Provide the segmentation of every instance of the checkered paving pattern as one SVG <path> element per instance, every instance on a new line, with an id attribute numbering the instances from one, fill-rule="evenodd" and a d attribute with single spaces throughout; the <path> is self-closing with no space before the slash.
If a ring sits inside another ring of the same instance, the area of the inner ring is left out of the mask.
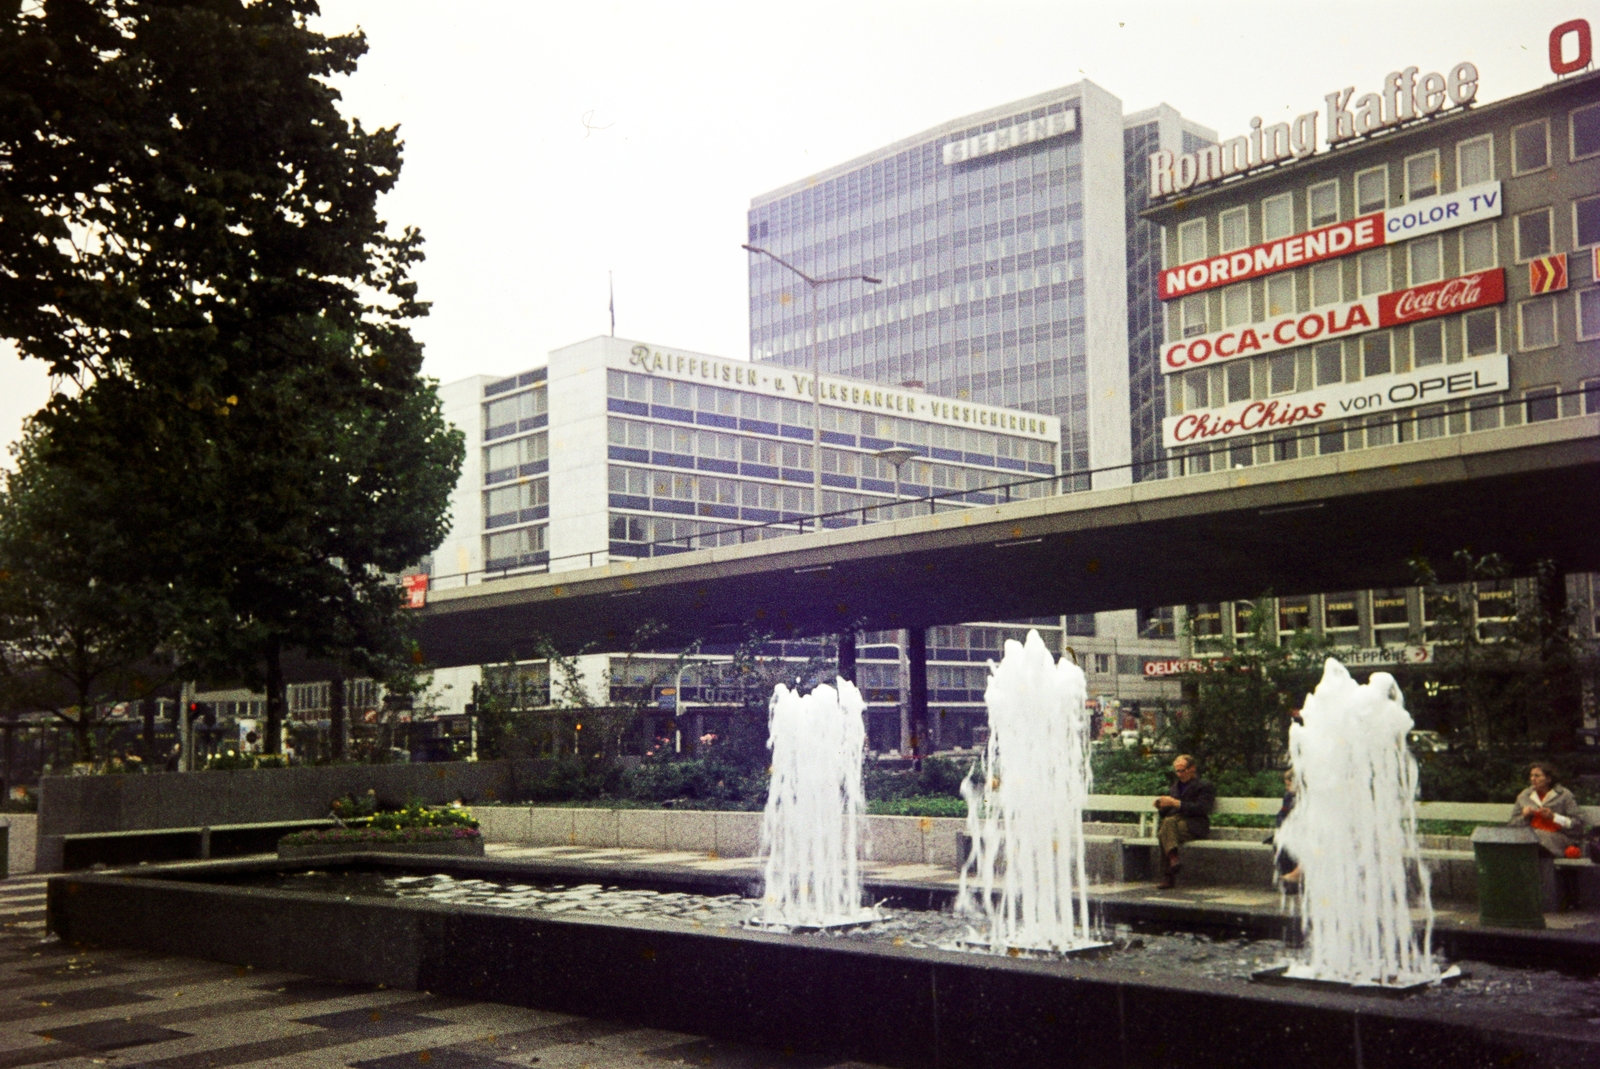
<path id="1" fill-rule="evenodd" d="M 664 1069 L 676 1065 L 730 1069 L 881 1069 L 877 1067 L 548 1012 L 133 951 L 75 949 L 45 935 L 45 877 L 21 877 L 0 882 L 0 1069 L 37 1066 L 89 1069 L 94 1066 L 207 1069 L 249 1065 L 269 1069 L 584 1069 Z"/>

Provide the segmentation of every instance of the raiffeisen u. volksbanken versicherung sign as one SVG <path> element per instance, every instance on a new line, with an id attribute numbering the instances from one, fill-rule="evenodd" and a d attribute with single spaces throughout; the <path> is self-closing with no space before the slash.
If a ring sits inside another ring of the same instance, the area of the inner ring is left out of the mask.
<path id="1" fill-rule="evenodd" d="M 1326 94 L 1324 141 L 1328 148 L 1420 118 L 1431 116 L 1453 107 L 1467 107 L 1477 98 L 1479 73 L 1474 63 L 1460 62 L 1446 75 L 1436 72 L 1420 75 L 1416 66 L 1387 74 L 1380 93 L 1368 92 L 1356 98 L 1354 85 Z M 1319 150 L 1318 123 L 1323 113 L 1312 111 L 1285 122 L 1264 125 L 1261 116 L 1251 119 L 1251 133 L 1180 155 L 1164 149 L 1149 156 L 1151 199 L 1166 197 L 1262 167 L 1313 155 Z"/>

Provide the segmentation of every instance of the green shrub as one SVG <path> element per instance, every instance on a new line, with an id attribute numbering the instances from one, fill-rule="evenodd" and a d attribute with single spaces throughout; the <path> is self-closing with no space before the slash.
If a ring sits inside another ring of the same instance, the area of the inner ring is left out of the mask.
<path id="1" fill-rule="evenodd" d="M 412 829 L 425 829 L 458 828 L 477 829 L 478 823 L 467 810 L 448 807 L 427 807 L 412 801 L 404 809 L 374 814 L 370 822 L 370 828 L 382 831 L 396 831 Z"/>
<path id="2" fill-rule="evenodd" d="M 713 756 L 702 758 L 648 758 L 623 775 L 624 797 L 643 802 L 661 802 L 685 800 L 732 805 L 764 804 L 768 789 L 768 777 L 765 769 L 753 772 L 734 762 Z"/>
<path id="3" fill-rule="evenodd" d="M 593 760 L 570 755 L 563 755 L 540 765 L 520 786 L 519 795 L 528 800 L 538 802 L 587 800 L 618 797 L 622 794 L 624 771 L 618 763 L 604 760 Z"/>
<path id="4" fill-rule="evenodd" d="M 868 813 L 875 815 L 891 815 L 964 818 L 967 814 L 967 805 L 963 799 L 944 796 L 910 796 L 884 800 L 872 800 L 868 802 Z"/>
<path id="5" fill-rule="evenodd" d="M 288 760 L 281 754 L 261 754 L 237 753 L 230 751 L 210 757 L 204 766 L 205 770 L 212 771 L 244 770 L 288 767 Z"/>
<path id="6" fill-rule="evenodd" d="M 938 797 L 960 798 L 960 787 L 967 774 L 970 763 L 961 763 L 945 758 L 930 757 L 923 760 L 921 771 L 886 769 L 876 765 L 870 765 L 864 770 L 863 785 L 868 800 L 886 801 L 905 798 Z"/>

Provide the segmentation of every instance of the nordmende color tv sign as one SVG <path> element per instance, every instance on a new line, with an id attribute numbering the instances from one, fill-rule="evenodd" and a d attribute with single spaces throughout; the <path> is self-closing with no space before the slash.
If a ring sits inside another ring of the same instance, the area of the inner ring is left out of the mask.
<path id="1" fill-rule="evenodd" d="M 1208 364 L 1282 350 L 1503 303 L 1505 299 L 1504 268 L 1496 268 L 1350 302 L 1275 317 L 1262 322 L 1192 337 L 1164 345 L 1160 370 L 1169 374 Z"/>
<path id="2" fill-rule="evenodd" d="M 1403 373 L 1381 375 L 1274 398 L 1233 403 L 1226 406 L 1166 417 L 1163 421 L 1163 445 L 1169 448 L 1219 441 L 1266 431 L 1274 431 L 1502 391 L 1508 389 L 1508 357 L 1502 353 L 1472 358 L 1457 364 L 1432 366 Z"/>
<path id="3" fill-rule="evenodd" d="M 1500 216 L 1504 207 L 1499 181 L 1467 186 L 1453 193 L 1418 199 L 1403 206 L 1370 214 L 1191 263 L 1162 270 L 1159 276 L 1159 296 L 1166 300 L 1288 270 L 1459 227 Z"/>

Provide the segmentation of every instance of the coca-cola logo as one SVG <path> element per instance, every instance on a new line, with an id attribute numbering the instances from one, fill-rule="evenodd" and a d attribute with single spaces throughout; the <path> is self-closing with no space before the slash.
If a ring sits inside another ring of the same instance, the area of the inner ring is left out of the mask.
<path id="1" fill-rule="evenodd" d="M 1412 290 L 1402 294 L 1396 306 L 1396 315 L 1402 320 L 1438 314 L 1444 314 L 1454 310 L 1476 306 L 1481 293 L 1481 275 L 1465 278 L 1453 279 L 1440 288 L 1424 290 Z"/>
<path id="2" fill-rule="evenodd" d="M 1503 269 L 1497 268 L 1385 295 L 1380 298 L 1379 326 L 1390 326 L 1464 311 L 1483 306 L 1501 303 L 1504 299 Z"/>

